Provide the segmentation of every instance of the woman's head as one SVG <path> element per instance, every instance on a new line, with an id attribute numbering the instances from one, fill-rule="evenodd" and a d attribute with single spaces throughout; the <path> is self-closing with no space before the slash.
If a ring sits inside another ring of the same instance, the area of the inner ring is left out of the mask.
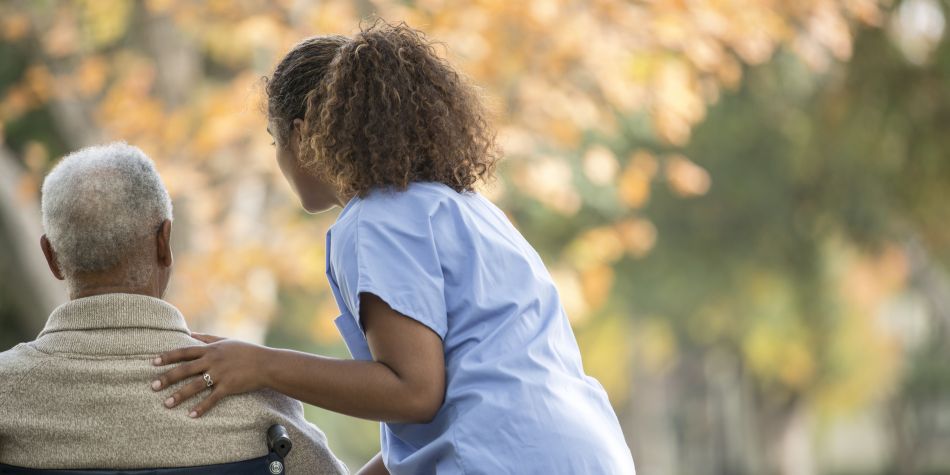
<path id="1" fill-rule="evenodd" d="M 297 45 L 282 60 L 267 83 L 268 109 L 271 130 L 278 146 L 278 159 L 288 162 L 280 165 L 308 208 L 301 179 L 315 179 L 333 188 L 339 199 L 364 195 L 376 187 L 392 187 L 400 190 L 417 181 L 441 182 L 460 192 L 472 189 L 476 182 L 490 177 L 499 154 L 486 112 L 475 89 L 444 60 L 437 55 L 431 42 L 421 33 L 404 24 L 394 25 L 379 21 L 351 38 L 328 36 L 310 38 Z M 305 177 L 292 178 L 292 173 L 304 173 Z"/>

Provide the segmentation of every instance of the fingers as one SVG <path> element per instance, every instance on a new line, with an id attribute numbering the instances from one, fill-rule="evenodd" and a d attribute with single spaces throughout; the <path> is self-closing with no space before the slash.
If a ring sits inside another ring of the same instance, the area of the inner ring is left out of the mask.
<path id="1" fill-rule="evenodd" d="M 159 378 L 152 382 L 152 390 L 158 390 L 167 387 L 194 375 L 202 374 L 206 369 L 201 361 L 192 361 L 181 365 L 163 374 Z"/>
<path id="2" fill-rule="evenodd" d="M 204 355 L 206 348 L 202 346 L 193 346 L 189 347 L 185 347 L 170 351 L 161 354 L 153 360 L 153 364 L 157 366 L 167 365 L 184 361 L 188 361 L 197 359 Z"/>
<path id="3" fill-rule="evenodd" d="M 222 388 L 214 387 L 209 395 L 190 411 L 189 417 L 196 418 L 205 414 L 215 406 L 216 406 L 223 397 L 227 395 L 225 391 Z"/>
<path id="4" fill-rule="evenodd" d="M 164 405 L 168 408 L 173 408 L 182 402 L 187 400 L 207 389 L 208 389 L 204 380 L 196 378 L 192 381 L 178 390 L 171 396 L 164 401 Z"/>
<path id="5" fill-rule="evenodd" d="M 206 334 L 199 333 L 195 332 L 192 332 L 191 336 L 196 339 L 205 343 L 209 344 L 217 342 L 222 340 L 225 338 Z"/>

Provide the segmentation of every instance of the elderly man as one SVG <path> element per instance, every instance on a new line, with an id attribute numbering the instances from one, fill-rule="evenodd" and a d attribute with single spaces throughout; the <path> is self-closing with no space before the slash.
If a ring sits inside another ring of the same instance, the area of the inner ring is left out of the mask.
<path id="1" fill-rule="evenodd" d="M 267 390 L 225 400 L 206 418 L 190 418 L 187 406 L 166 410 L 149 385 L 162 370 L 150 362 L 159 352 L 202 343 L 192 338 L 180 311 L 162 299 L 169 280 L 173 261 L 170 243 L 172 208 L 169 196 L 151 161 L 139 149 L 122 143 L 86 148 L 67 156 L 46 178 L 42 191 L 44 235 L 40 243 L 54 277 L 66 282 L 70 301 L 53 311 L 38 338 L 0 354 L 0 464 L 32 468 L 81 468 L 120 469 L 198 466 L 233 462 L 261 457 L 267 453 L 265 431 L 276 422 L 286 426 L 295 445 L 285 462 L 289 474 L 345 473 L 345 467 L 330 453 L 324 433 L 304 420 L 301 403 Z M 177 388 L 166 389 L 169 397 Z"/>

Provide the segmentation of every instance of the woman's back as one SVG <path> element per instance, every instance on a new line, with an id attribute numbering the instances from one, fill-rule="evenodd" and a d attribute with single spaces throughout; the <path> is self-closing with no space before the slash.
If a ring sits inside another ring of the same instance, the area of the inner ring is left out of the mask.
<path id="1" fill-rule="evenodd" d="M 443 339 L 447 380 L 445 404 L 430 424 L 385 424 L 382 431 L 383 452 L 393 473 L 416 473 L 434 465 L 451 473 L 501 473 L 518 465 L 526 473 L 633 473 L 633 462 L 603 388 L 595 380 L 584 375 L 578 348 L 551 278 L 540 258 L 500 210 L 478 193 L 460 193 L 436 183 L 414 183 L 404 192 L 375 191 L 365 198 L 351 200 L 328 234 L 328 273 L 340 307 L 349 311 L 338 322 L 355 358 L 370 357 L 356 318 L 361 291 L 377 295 L 394 309 L 425 324 Z"/>

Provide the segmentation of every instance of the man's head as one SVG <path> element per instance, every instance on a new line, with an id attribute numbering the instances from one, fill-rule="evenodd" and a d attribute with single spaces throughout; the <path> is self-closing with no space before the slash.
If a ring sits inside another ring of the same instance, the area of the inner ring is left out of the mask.
<path id="1" fill-rule="evenodd" d="M 102 293 L 140 293 L 160 297 L 164 293 L 170 274 L 172 258 L 169 242 L 171 229 L 172 207 L 169 196 L 151 160 L 138 148 L 119 142 L 82 149 L 67 156 L 47 175 L 42 188 L 42 212 L 45 231 L 41 244 L 51 270 L 56 277 L 66 281 L 72 299 Z"/>

